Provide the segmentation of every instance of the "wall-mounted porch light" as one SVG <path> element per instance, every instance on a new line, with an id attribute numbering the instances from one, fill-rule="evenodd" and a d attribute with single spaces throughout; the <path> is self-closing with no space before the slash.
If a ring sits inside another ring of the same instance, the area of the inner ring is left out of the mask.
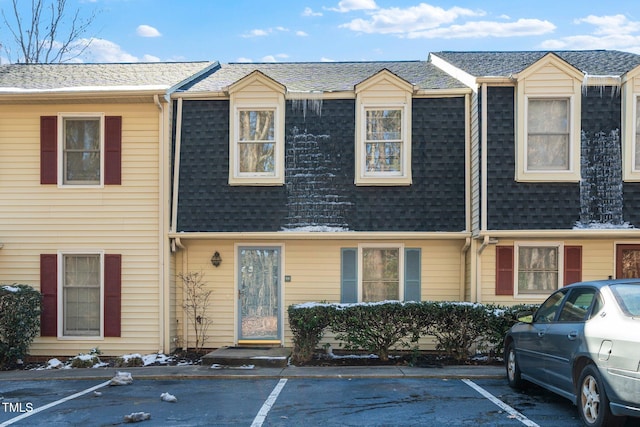
<path id="1" fill-rule="evenodd" d="M 222 261 L 222 259 L 218 251 L 216 251 L 211 258 L 211 262 L 214 267 L 219 267 Z"/>

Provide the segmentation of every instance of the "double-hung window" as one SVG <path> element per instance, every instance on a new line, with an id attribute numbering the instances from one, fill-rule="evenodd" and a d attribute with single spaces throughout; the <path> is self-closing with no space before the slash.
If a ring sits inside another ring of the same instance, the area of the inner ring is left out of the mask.
<path id="1" fill-rule="evenodd" d="M 402 283 L 403 283 L 403 271 L 402 267 L 404 263 L 403 251 L 401 246 L 363 246 L 359 247 L 362 276 L 360 286 L 360 301 L 367 302 L 372 302 L 390 300 L 403 300 L 404 298 Z"/>
<path id="2" fill-rule="evenodd" d="M 402 176 L 403 172 L 403 136 L 403 109 L 398 108 L 390 109 L 383 109 L 365 108 L 365 136 L 364 140 L 365 150 L 365 176 Z"/>
<path id="3" fill-rule="evenodd" d="M 86 117 L 62 117 L 62 136 L 61 140 L 62 162 L 62 184 L 67 185 L 100 185 L 103 154 L 103 138 L 101 130 L 103 126 L 103 117 L 88 116 Z"/>
<path id="4" fill-rule="evenodd" d="M 560 284 L 563 283 L 562 273 L 563 259 L 563 252 L 560 244 L 555 244 L 547 243 L 543 245 L 525 244 L 517 244 L 515 254 L 516 258 L 515 262 L 517 283 L 517 295 L 546 295 L 559 288 Z"/>
<path id="5" fill-rule="evenodd" d="M 89 253 L 85 254 L 62 254 L 62 273 L 61 277 L 62 295 L 61 301 L 62 309 L 62 335 L 76 337 L 96 337 L 101 335 L 102 303 L 102 255 L 98 253 Z"/>
<path id="6" fill-rule="evenodd" d="M 561 171 L 565 172 L 571 169 L 571 157 L 570 98 L 528 98 L 527 117 L 526 170 L 544 172 Z"/>
<path id="7" fill-rule="evenodd" d="M 238 119 L 238 138 L 236 142 L 236 149 L 237 173 L 239 177 L 274 177 L 276 172 L 276 142 L 275 108 L 267 108 L 265 109 L 238 109 L 237 113 Z"/>

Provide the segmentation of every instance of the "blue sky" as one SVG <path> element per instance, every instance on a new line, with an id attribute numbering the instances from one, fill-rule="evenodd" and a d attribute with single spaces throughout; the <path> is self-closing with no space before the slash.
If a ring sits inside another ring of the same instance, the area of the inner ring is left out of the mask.
<path id="1" fill-rule="evenodd" d="M 86 36 L 93 39 L 89 48 L 75 61 L 94 62 L 181 61 L 216 60 L 223 62 L 291 62 L 314 61 L 406 60 L 427 59 L 428 53 L 443 50 L 542 50 L 565 49 L 613 49 L 640 53 L 640 0 L 597 1 L 555 0 L 516 1 L 428 0 L 225 0 L 67 0 L 69 9 L 79 8 L 82 15 L 97 14 L 92 26 Z M 7 40 L 6 26 L 0 21 L 0 40 Z M 0 5 L 5 11 L 10 10 L 11 0 L 0 0 Z M 19 0 L 27 7 L 31 1 Z"/>

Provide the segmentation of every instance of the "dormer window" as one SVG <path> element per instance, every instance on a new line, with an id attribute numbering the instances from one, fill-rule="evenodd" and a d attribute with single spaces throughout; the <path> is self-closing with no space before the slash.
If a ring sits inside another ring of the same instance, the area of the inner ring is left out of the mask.
<path id="1" fill-rule="evenodd" d="M 258 71 L 256 71 L 229 87 L 230 101 L 229 180 L 230 185 L 258 185 L 272 186 L 284 184 L 284 153 L 285 149 L 284 132 L 284 94 L 286 88 Z"/>
<path id="2" fill-rule="evenodd" d="M 411 123 L 412 85 L 386 70 L 384 70 L 356 86 L 356 174 L 355 181 L 356 185 L 372 185 L 382 186 L 411 184 Z"/>

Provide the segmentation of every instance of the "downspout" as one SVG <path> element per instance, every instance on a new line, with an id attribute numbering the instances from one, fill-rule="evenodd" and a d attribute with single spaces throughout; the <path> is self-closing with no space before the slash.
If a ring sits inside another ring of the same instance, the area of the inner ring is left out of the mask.
<path id="1" fill-rule="evenodd" d="M 480 148 L 481 152 L 480 165 L 480 232 L 486 231 L 488 226 L 487 217 L 487 147 L 488 130 L 487 117 L 487 108 L 488 104 L 487 95 L 487 83 L 482 83 L 480 88 L 481 98 Z M 489 236 L 485 236 L 483 242 L 477 250 L 476 259 L 475 284 L 474 293 L 476 294 L 472 296 L 472 301 L 482 303 L 482 277 L 484 276 L 482 270 L 482 253 L 490 241 Z"/>
<path id="2" fill-rule="evenodd" d="M 172 199 L 171 218 L 170 233 L 175 233 L 177 228 L 178 191 L 179 189 L 180 164 L 181 152 L 181 138 L 182 120 L 183 98 L 179 97 L 177 99 L 176 117 L 175 140 L 174 160 L 173 167 L 173 180 Z M 172 251 L 176 251 L 177 247 L 183 248 L 179 241 L 172 245 Z"/>
<path id="3" fill-rule="evenodd" d="M 471 238 L 467 237 L 463 246 L 461 249 L 460 278 L 459 301 L 465 301 L 464 297 L 465 297 L 466 270 L 466 255 L 471 245 Z"/>
<path id="4" fill-rule="evenodd" d="M 159 111 L 159 133 L 160 137 L 159 156 L 159 183 L 158 212 L 159 230 L 161 230 L 158 234 L 159 261 L 158 272 L 160 278 L 159 283 L 159 334 L 158 338 L 159 342 L 159 353 L 165 353 L 165 347 L 166 327 L 165 323 L 166 315 L 166 293 L 168 290 L 168 284 L 165 265 L 168 266 L 168 255 L 166 252 L 166 244 L 165 237 L 167 210 L 168 206 L 167 201 L 167 195 L 166 168 L 168 164 L 166 129 L 167 121 L 165 116 L 166 112 L 157 94 L 154 97 L 154 102 Z"/>

